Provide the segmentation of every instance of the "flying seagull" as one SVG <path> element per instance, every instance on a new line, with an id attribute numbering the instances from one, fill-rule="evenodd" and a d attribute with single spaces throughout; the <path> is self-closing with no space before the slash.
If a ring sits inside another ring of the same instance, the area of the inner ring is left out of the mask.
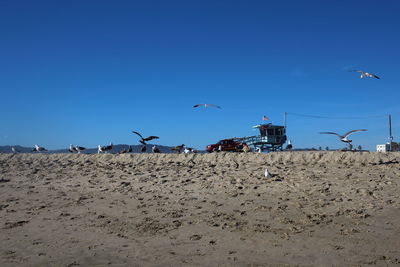
<path id="1" fill-rule="evenodd" d="M 131 132 L 134 133 L 138 135 L 141 139 L 139 141 L 141 144 L 146 145 L 146 142 L 154 139 L 159 139 L 159 137 L 157 136 L 149 136 L 145 138 L 138 132 L 134 131 Z"/>
<path id="2" fill-rule="evenodd" d="M 197 104 L 192 107 L 195 108 L 196 108 L 200 106 L 204 106 L 205 108 L 210 107 L 220 108 L 222 107 L 212 104 Z"/>
<path id="3" fill-rule="evenodd" d="M 363 131 L 367 131 L 367 129 L 360 129 L 356 130 L 352 130 L 343 135 L 340 135 L 334 132 L 320 132 L 320 134 L 332 134 L 338 136 L 340 140 L 341 141 L 346 143 L 349 144 L 349 148 L 351 145 L 350 143 L 353 141 L 347 138 L 347 137 L 351 134 L 355 132 Z"/>
<path id="4" fill-rule="evenodd" d="M 357 72 L 361 74 L 360 77 L 361 78 L 367 77 L 372 78 L 380 79 L 379 77 L 373 74 L 366 72 L 365 72 L 361 70 L 351 70 L 351 72 Z"/>
<path id="5" fill-rule="evenodd" d="M 35 144 L 35 146 L 33 150 L 32 151 L 42 152 L 43 151 L 47 151 L 44 147 L 38 146 L 40 145 Z"/>

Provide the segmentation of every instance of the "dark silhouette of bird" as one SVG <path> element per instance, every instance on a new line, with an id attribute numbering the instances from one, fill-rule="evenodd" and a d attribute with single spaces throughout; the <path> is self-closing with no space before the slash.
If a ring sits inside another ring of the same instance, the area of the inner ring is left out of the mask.
<path id="1" fill-rule="evenodd" d="M 132 148 L 129 144 L 128 148 L 124 149 L 119 151 L 120 154 L 128 153 L 132 152 Z"/>
<path id="2" fill-rule="evenodd" d="M 157 136 L 149 136 L 145 138 L 138 132 L 134 131 L 131 132 L 134 133 L 138 135 L 141 139 L 139 141 L 141 144 L 146 145 L 146 142 L 154 139 L 159 139 L 159 137 Z"/>
<path id="3" fill-rule="evenodd" d="M 198 108 L 196 107 L 204 106 L 205 108 L 210 107 L 220 108 L 219 109 L 222 107 L 212 104 L 197 104 L 192 107 L 194 108 Z"/>
<path id="4" fill-rule="evenodd" d="M 147 150 L 147 146 L 145 145 L 143 145 L 140 150 L 142 152 L 146 152 Z"/>

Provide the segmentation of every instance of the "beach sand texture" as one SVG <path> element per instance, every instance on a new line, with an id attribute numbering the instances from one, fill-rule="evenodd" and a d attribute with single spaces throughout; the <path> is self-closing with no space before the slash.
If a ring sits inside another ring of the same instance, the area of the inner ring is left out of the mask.
<path id="1" fill-rule="evenodd" d="M 0 154 L 0 266 L 90 266 L 94 265 L 129 266 L 265 266 L 288 265 L 339 266 L 376 264 L 389 266 L 400 264 L 400 153 L 352 152 L 279 152 L 266 154 L 248 153 L 220 153 L 207 154 L 125 154 L 121 155 L 101 154 L 86 155 L 68 154 Z M 275 175 L 271 178 L 263 177 L 266 168 Z"/>

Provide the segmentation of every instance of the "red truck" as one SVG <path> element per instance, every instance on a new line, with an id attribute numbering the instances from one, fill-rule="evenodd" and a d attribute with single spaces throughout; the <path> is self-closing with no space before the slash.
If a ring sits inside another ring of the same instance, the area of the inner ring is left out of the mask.
<path id="1" fill-rule="evenodd" d="M 215 144 L 213 144 L 207 145 L 206 150 L 210 153 L 216 151 L 231 151 L 235 152 L 238 151 L 242 151 L 243 147 L 243 143 L 240 142 L 232 138 L 230 139 L 225 139 L 221 140 Z"/>

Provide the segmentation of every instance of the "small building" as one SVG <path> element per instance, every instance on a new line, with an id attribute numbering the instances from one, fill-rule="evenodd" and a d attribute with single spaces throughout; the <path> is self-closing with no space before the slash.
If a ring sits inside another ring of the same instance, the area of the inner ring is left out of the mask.
<path id="1" fill-rule="evenodd" d="M 380 144 L 376 146 L 376 151 L 379 152 L 389 152 L 390 150 L 390 144 L 386 143 L 388 144 Z"/>

